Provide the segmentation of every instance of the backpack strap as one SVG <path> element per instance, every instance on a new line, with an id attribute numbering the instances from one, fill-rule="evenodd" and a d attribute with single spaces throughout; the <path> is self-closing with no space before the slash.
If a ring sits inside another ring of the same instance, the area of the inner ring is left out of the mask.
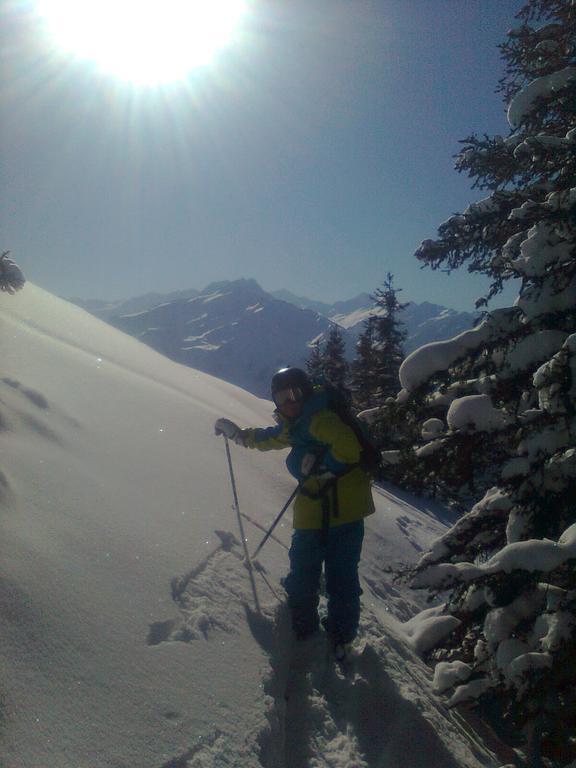
<path id="1" fill-rule="evenodd" d="M 323 544 L 327 541 L 330 524 L 330 511 L 336 519 L 339 515 L 338 481 L 341 476 L 335 476 L 326 481 L 318 492 L 313 492 L 301 487 L 300 492 L 306 497 L 315 500 L 320 500 L 322 513 L 321 527 Z"/>

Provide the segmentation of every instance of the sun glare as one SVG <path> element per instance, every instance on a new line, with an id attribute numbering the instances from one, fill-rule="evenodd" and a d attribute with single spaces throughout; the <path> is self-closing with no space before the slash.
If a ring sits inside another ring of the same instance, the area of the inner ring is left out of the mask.
<path id="1" fill-rule="evenodd" d="M 58 48 L 78 58 L 92 61 L 103 71 L 121 79 L 144 84 L 158 84 L 185 78 L 188 73 L 211 62 L 217 52 L 230 42 L 246 9 L 246 0 L 37 0 L 37 8 L 49 28 L 50 34 Z"/>

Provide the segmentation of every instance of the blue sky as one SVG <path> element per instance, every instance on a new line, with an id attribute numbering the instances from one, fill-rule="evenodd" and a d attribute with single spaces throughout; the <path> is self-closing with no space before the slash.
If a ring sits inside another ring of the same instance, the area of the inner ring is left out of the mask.
<path id="1" fill-rule="evenodd" d="M 254 277 L 268 290 L 284 288 L 311 298 L 332 301 L 375 289 L 390 270 L 405 300 L 430 301 L 468 310 L 487 284 L 463 271 L 447 275 L 422 269 L 412 254 L 422 239 L 434 236 L 440 223 L 486 193 L 471 190 L 469 180 L 452 170 L 459 140 L 474 132 L 508 134 L 504 106 L 494 90 L 503 68 L 497 50 L 522 3 L 518 0 L 254 0 L 236 41 L 210 65 L 191 74 L 186 82 L 152 88 L 136 87 L 99 73 L 92 65 L 54 52 L 34 11 L 33 1 L 13 0 L 3 5 L 2 172 L 1 248 L 10 248 L 30 280 L 62 296 L 117 298 L 205 285 L 216 280 Z M 511 303 L 510 291 L 496 304 Z"/>

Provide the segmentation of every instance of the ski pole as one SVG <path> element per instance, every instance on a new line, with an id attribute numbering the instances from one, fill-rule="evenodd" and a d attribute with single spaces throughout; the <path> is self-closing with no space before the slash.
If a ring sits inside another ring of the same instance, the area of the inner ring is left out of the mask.
<path id="1" fill-rule="evenodd" d="M 281 519 L 294 499 L 303 484 L 299 483 L 290 496 L 275 519 L 255 551 L 252 556 L 252 559 L 255 559 Z M 321 465 L 326 451 L 324 451 L 317 456 L 307 476 L 308 477 L 313 474 L 316 469 Z"/>
<path id="2" fill-rule="evenodd" d="M 257 592 L 253 571 L 253 565 L 248 551 L 244 529 L 239 507 L 238 497 L 230 450 L 228 437 L 224 434 L 226 452 L 230 477 L 233 494 L 234 506 L 237 516 L 240 534 L 244 551 L 245 561 L 249 574 L 253 593 L 256 610 L 259 614 L 261 612 Z"/>
<path id="3" fill-rule="evenodd" d="M 289 498 L 275 519 L 263 538 L 253 554 L 251 559 L 255 559 L 270 536 L 292 502 L 300 488 L 299 484 L 294 490 Z"/>

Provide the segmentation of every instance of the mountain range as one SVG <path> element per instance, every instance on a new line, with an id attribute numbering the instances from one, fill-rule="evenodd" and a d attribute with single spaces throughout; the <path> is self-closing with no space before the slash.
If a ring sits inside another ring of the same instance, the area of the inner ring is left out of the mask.
<path id="1" fill-rule="evenodd" d="M 349 360 L 353 358 L 356 342 L 366 320 L 374 311 L 374 303 L 369 294 L 361 294 L 349 300 L 329 304 L 294 295 L 288 291 L 266 292 L 253 278 L 211 283 L 202 291 L 191 289 L 165 294 L 155 293 L 115 302 L 75 299 L 71 300 L 91 313 L 140 340 L 175 361 L 200 370 L 237 385 L 257 395 L 267 397 L 271 373 L 284 365 L 304 366 L 312 344 L 325 338 L 332 325 L 337 324 L 341 327 Z M 437 304 L 408 302 L 399 316 L 406 329 L 405 353 L 429 342 L 449 338 L 471 327 L 478 317 L 477 313 L 458 312 Z"/>

